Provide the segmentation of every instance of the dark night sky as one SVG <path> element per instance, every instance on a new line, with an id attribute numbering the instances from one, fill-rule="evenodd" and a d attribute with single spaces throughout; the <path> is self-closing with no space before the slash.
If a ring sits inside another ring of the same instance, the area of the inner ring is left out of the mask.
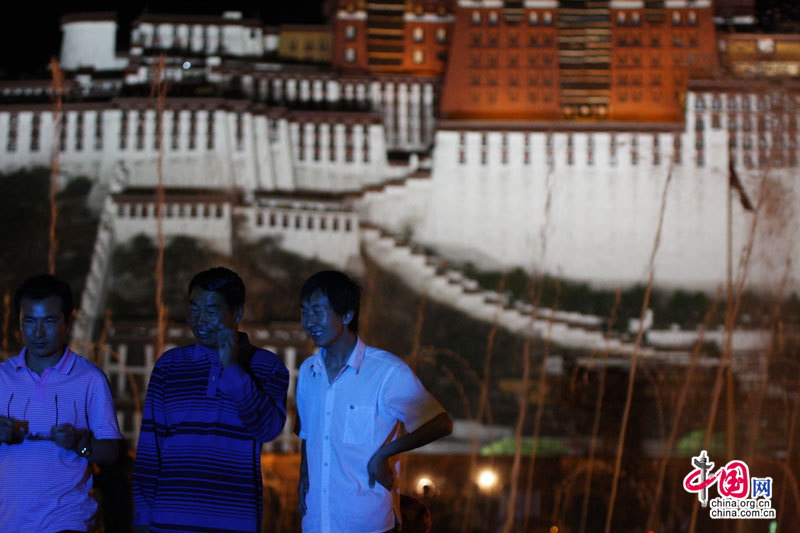
<path id="1" fill-rule="evenodd" d="M 49 77 L 45 68 L 50 56 L 58 55 L 60 43 L 60 17 L 67 13 L 94 11 L 109 11 L 109 3 L 98 1 L 66 2 L 54 5 L 52 9 L 45 8 L 41 3 L 30 0 L 17 0 L 5 4 L 0 25 L 0 48 L 3 52 L 0 64 L 0 78 L 37 77 Z M 322 11 L 323 0 L 269 0 L 258 2 L 234 0 L 218 3 L 204 3 L 169 1 L 149 2 L 138 0 L 131 0 L 113 8 L 118 14 L 121 35 L 118 35 L 118 47 L 127 48 L 131 21 L 146 10 L 157 13 L 221 14 L 223 10 L 241 10 L 245 17 L 259 17 L 268 25 L 287 23 L 320 23 L 325 21 Z M 800 0 L 756 0 L 756 14 L 764 31 L 800 32 Z"/>

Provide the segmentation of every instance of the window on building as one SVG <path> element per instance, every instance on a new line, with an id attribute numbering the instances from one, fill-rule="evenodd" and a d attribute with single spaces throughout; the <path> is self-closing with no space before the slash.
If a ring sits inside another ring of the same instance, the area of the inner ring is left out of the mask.
<path id="1" fill-rule="evenodd" d="M 18 127 L 18 116 L 16 113 L 12 113 L 9 117 L 9 119 L 7 149 L 8 152 L 15 152 L 17 149 Z"/>
<path id="2" fill-rule="evenodd" d="M 207 150 L 213 150 L 215 142 L 214 119 L 214 109 L 208 111 L 207 118 L 207 136 L 206 134 L 207 142 Z"/>
<path id="3" fill-rule="evenodd" d="M 441 43 L 445 43 L 447 39 L 447 32 L 446 28 L 442 27 L 438 27 L 436 31 L 435 36 L 437 42 Z"/>
<path id="4" fill-rule="evenodd" d="M 356 52 L 355 48 L 349 47 L 347 48 L 346 48 L 344 52 L 344 56 L 345 62 L 351 63 L 355 62 L 356 58 Z"/>
<path id="5" fill-rule="evenodd" d="M 413 42 L 418 43 L 420 43 L 424 41 L 424 29 L 418 26 L 413 29 L 412 34 L 412 38 Z"/>
<path id="6" fill-rule="evenodd" d="M 197 122 L 197 114 L 195 110 L 191 110 L 189 116 L 189 150 L 195 150 L 196 146 Z"/>
<path id="7" fill-rule="evenodd" d="M 641 20 L 640 13 L 635 11 L 631 15 L 631 21 L 632 25 L 637 26 L 641 25 Z"/>
<path id="8" fill-rule="evenodd" d="M 530 13 L 529 11 L 528 19 L 529 25 L 534 26 L 538 25 L 539 21 L 539 17 L 537 12 L 533 11 L 531 11 Z"/>
<path id="9" fill-rule="evenodd" d="M 32 127 L 31 134 L 30 151 L 34 152 L 39 151 L 40 147 L 40 127 L 41 117 L 40 113 L 34 113 L 32 119 Z M 98 116 L 99 119 L 99 113 Z"/>
<path id="10" fill-rule="evenodd" d="M 543 20 L 545 25 L 552 25 L 553 23 L 553 17 L 551 12 L 549 11 L 545 11 L 543 16 Z"/>
<path id="11" fill-rule="evenodd" d="M 424 61 L 424 51 L 420 49 L 415 49 L 412 56 L 414 64 L 422 64 Z"/>
<path id="12" fill-rule="evenodd" d="M 180 112 L 176 110 L 172 112 L 172 118 L 171 141 L 171 146 L 172 150 L 178 150 L 179 146 L 179 142 Z"/>
<path id="13" fill-rule="evenodd" d="M 145 111 L 142 110 L 137 113 L 138 120 L 137 118 L 136 147 L 137 150 L 144 150 L 145 124 Z"/>
<path id="14" fill-rule="evenodd" d="M 473 11 L 471 15 L 471 23 L 474 25 L 480 25 L 481 23 L 481 13 L 478 11 Z"/>
<path id="15" fill-rule="evenodd" d="M 103 146 L 103 125 L 104 115 L 101 111 L 97 111 L 95 118 L 95 141 L 94 146 L 95 150 L 102 150 Z"/>
<path id="16" fill-rule="evenodd" d="M 244 122 L 243 113 L 240 111 L 236 113 L 235 126 L 236 147 L 238 151 L 244 151 Z"/>
<path id="17" fill-rule="evenodd" d="M 697 25 L 697 17 L 695 12 L 693 11 L 689 11 L 687 16 L 687 20 L 689 25 Z"/>
<path id="18" fill-rule="evenodd" d="M 345 25 L 345 30 L 344 34 L 346 40 L 351 41 L 355 39 L 356 35 L 356 27 L 353 25 L 347 25 L 346 27 Z"/>
<path id="19" fill-rule="evenodd" d="M 626 15 L 624 12 L 620 11 L 617 14 L 617 25 L 621 26 L 626 24 Z"/>
<path id="20" fill-rule="evenodd" d="M 672 14 L 672 23 L 674 26 L 678 26 L 681 24 L 682 18 L 680 12 L 674 11 Z"/>
<path id="21" fill-rule="evenodd" d="M 119 139 L 119 149 L 122 150 L 126 149 L 127 144 L 128 122 L 128 112 L 125 110 L 121 110 L 120 132 Z"/>
<path id="22" fill-rule="evenodd" d="M 497 12 L 493 11 L 491 11 L 488 16 L 488 21 L 490 25 L 497 25 L 499 20 Z"/>

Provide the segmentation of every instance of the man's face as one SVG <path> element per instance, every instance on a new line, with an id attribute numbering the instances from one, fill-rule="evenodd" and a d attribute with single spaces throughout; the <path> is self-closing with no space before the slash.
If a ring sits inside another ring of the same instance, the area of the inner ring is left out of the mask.
<path id="1" fill-rule="evenodd" d="M 345 323 L 331 306 L 328 297 L 319 288 L 305 301 L 301 302 L 301 317 L 302 327 L 318 347 L 328 347 L 341 337 L 346 327 Z"/>
<path id="2" fill-rule="evenodd" d="M 22 298 L 20 305 L 20 329 L 23 342 L 27 350 L 28 357 L 37 358 L 48 358 L 52 356 L 59 357 L 64 349 L 66 336 L 68 329 L 68 321 L 61 308 L 62 304 L 60 297 L 56 295 L 52 295 L 40 300 L 33 300 L 29 298 Z"/>
<path id="3" fill-rule="evenodd" d="M 208 291 L 200 287 L 195 287 L 191 292 L 189 305 L 188 322 L 197 342 L 212 350 L 217 350 L 219 345 L 219 332 L 225 330 L 236 330 L 242 313 L 242 309 L 231 310 L 220 292 Z"/>

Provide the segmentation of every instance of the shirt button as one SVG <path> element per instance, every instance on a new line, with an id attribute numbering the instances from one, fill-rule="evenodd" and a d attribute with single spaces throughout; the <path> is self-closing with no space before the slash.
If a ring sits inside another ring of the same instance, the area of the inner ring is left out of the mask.
<path id="1" fill-rule="evenodd" d="M 327 467 L 328 465 L 327 461 L 325 464 L 324 462 L 324 466 Z"/>
<path id="2" fill-rule="evenodd" d="M 215 381 L 216 377 L 214 376 L 212 376 L 212 381 Z"/>
<path id="3" fill-rule="evenodd" d="M 325 440 L 329 440 L 329 436 L 326 435 L 325 438 Z"/>
<path id="4" fill-rule="evenodd" d="M 330 416 L 329 415 L 331 414 L 329 410 L 327 413 L 326 411 L 326 415 Z"/>

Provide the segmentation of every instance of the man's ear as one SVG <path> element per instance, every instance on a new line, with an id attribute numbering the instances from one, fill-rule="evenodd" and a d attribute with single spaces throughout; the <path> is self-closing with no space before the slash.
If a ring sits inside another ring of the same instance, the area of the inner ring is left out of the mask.
<path id="1" fill-rule="evenodd" d="M 244 312 L 244 306 L 242 305 L 237 308 L 237 309 L 234 315 L 234 319 L 237 326 L 243 316 Z"/>
<path id="2" fill-rule="evenodd" d="M 344 325 L 348 325 L 352 320 L 354 316 L 354 311 L 351 310 L 346 312 L 342 318 L 342 321 Z"/>

